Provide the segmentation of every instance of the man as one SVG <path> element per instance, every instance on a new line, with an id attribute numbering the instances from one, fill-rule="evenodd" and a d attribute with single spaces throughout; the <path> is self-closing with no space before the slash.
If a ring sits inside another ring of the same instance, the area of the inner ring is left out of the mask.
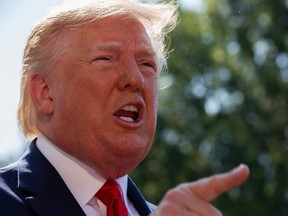
<path id="1" fill-rule="evenodd" d="M 0 180 L 0 207 L 2 216 L 59 215 L 168 215 L 222 215 L 209 202 L 224 192 L 242 184 L 248 177 L 248 168 L 242 165 L 231 172 L 200 180 L 196 182 L 179 185 L 167 193 L 157 208 L 145 200 L 127 174 L 137 166 L 146 156 L 151 148 L 156 126 L 158 92 L 157 83 L 160 72 L 165 65 L 164 37 L 174 27 L 177 20 L 177 7 L 172 4 L 145 4 L 122 0 L 96 0 L 94 1 L 74 1 L 58 7 L 34 27 L 27 42 L 24 53 L 21 86 L 21 97 L 18 115 L 19 123 L 26 137 L 34 139 L 25 153 L 16 163 L 1 169 Z M 107 184 L 119 189 L 117 195 L 123 193 L 123 198 L 113 198 L 112 204 L 106 204 L 108 198 L 100 195 Z"/>

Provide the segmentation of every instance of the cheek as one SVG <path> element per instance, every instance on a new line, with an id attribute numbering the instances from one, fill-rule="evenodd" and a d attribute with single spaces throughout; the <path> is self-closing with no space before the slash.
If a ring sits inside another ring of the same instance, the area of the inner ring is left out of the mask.
<path id="1" fill-rule="evenodd" d="M 157 80 L 154 81 L 150 83 L 153 83 L 149 86 L 148 86 L 150 93 L 150 97 L 152 98 L 150 98 L 152 102 L 150 103 L 152 103 L 155 110 L 157 113 L 158 105 L 158 84 Z"/>
<path id="2" fill-rule="evenodd" d="M 158 88 L 157 81 L 152 80 L 154 81 L 149 83 L 151 84 L 148 86 L 147 87 L 149 94 L 148 92 L 148 96 L 147 100 L 149 101 L 149 105 L 151 110 L 150 109 L 150 114 L 151 122 L 156 122 L 158 106 Z"/>
<path id="3" fill-rule="evenodd" d="M 84 90 L 88 87 L 86 85 L 75 81 L 75 79 L 70 79 L 70 84 L 65 84 L 59 85 L 58 92 L 56 90 L 56 94 L 54 102 L 55 106 L 55 111 L 60 120 L 64 122 L 68 122 L 68 124 L 73 124 L 73 121 L 76 121 L 80 119 L 85 112 L 84 109 L 86 109 L 89 105 L 90 97 L 91 96 L 87 95 L 87 90 Z"/>

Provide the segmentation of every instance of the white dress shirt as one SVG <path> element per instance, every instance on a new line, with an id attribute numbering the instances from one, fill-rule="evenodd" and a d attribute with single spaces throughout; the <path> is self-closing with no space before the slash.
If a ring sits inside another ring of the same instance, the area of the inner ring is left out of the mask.
<path id="1" fill-rule="evenodd" d="M 106 180 L 93 169 L 79 160 L 65 152 L 49 141 L 44 135 L 40 135 L 36 142 L 36 144 L 41 153 L 42 153 L 58 172 L 73 195 L 87 216 L 106 216 L 106 206 L 99 200 L 94 196 L 97 192 L 102 186 L 106 181 Z M 124 201 L 130 215 L 136 216 L 139 215 L 132 203 L 128 200 L 127 193 L 127 186 L 128 176 L 126 175 L 118 179 L 115 179 L 121 187 L 124 198 Z"/>

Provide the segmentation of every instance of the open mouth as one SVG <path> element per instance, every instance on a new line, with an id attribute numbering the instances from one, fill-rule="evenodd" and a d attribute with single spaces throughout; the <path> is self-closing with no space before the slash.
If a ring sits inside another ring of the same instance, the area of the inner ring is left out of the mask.
<path id="1" fill-rule="evenodd" d="M 131 123 L 136 122 L 140 120 L 140 111 L 138 106 L 132 105 L 126 105 L 118 110 L 114 115 L 115 116 L 116 116 L 123 120 L 123 121 Z"/>

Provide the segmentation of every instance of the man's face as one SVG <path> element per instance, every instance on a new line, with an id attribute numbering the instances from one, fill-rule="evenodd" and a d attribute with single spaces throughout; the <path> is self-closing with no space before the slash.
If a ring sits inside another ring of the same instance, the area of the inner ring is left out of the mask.
<path id="1" fill-rule="evenodd" d="M 108 178 L 114 178 L 124 175 L 136 166 L 147 155 L 152 143 L 156 125 L 158 92 L 157 85 L 157 72 L 156 57 L 144 27 L 137 21 L 123 17 L 109 18 L 72 29 L 64 33 L 67 39 L 64 47 L 64 51 L 51 74 L 51 90 L 53 97 L 52 133 L 50 139 L 62 149 L 89 165 Z"/>

